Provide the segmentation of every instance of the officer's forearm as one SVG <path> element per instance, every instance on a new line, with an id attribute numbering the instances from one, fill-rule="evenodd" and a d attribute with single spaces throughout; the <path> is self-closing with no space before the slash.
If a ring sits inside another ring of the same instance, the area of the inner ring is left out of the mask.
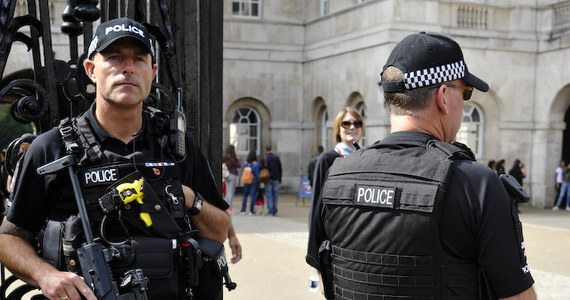
<path id="1" fill-rule="evenodd" d="M 0 228 L 0 261 L 17 277 L 31 285 L 39 287 L 38 274 L 45 274 L 44 270 L 56 269 L 38 257 L 29 240 L 33 237 L 29 231 L 24 230 L 4 219 Z"/>
<path id="2" fill-rule="evenodd" d="M 226 240 L 230 224 L 230 218 L 228 214 L 220 209 L 210 204 L 207 200 L 202 203 L 201 212 L 197 215 L 191 217 L 193 225 L 197 228 L 199 236 L 207 237 L 218 241 L 222 243 Z M 190 209 L 193 206 L 196 196 L 192 189 L 182 184 L 186 207 Z"/>
<path id="3" fill-rule="evenodd" d="M 218 208 L 210 204 L 204 200 L 201 212 L 197 215 L 191 217 L 192 222 L 198 231 L 199 236 L 207 237 L 218 241 L 222 243 L 225 241 L 228 235 L 228 231 L 230 226 L 230 218 L 225 212 Z"/>

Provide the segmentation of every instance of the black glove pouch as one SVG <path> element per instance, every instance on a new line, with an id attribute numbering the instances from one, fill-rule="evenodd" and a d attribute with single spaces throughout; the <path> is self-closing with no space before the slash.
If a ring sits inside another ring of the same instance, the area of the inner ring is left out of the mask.
<path id="1" fill-rule="evenodd" d="M 216 240 L 201 237 L 197 239 L 200 248 L 202 252 L 203 262 L 203 266 L 199 271 L 199 285 L 194 289 L 197 299 L 217 299 L 222 292 L 222 277 L 228 272 L 227 261 L 225 255 L 224 245 Z"/>
<path id="2" fill-rule="evenodd" d="M 124 245 L 120 251 L 124 256 L 124 260 L 113 261 L 113 270 L 117 277 L 117 282 L 120 283 L 125 272 L 131 269 L 142 269 L 144 276 L 149 279 L 147 294 L 150 299 L 159 299 L 163 300 L 170 299 L 177 299 L 179 292 L 179 278 L 178 271 L 179 265 L 175 241 L 168 239 L 143 236 L 135 236 L 132 245 L 134 256 L 128 255 L 124 255 L 130 252 L 128 245 Z"/>

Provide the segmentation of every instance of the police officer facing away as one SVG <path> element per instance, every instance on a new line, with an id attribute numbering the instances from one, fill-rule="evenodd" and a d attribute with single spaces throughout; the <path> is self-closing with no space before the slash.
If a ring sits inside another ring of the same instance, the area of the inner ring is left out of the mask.
<path id="1" fill-rule="evenodd" d="M 124 239 L 133 240 L 131 244 L 124 243 L 123 247 L 132 246 L 136 254 L 123 262 L 127 268 L 137 263 L 149 279 L 149 299 L 186 299 L 184 281 L 179 275 L 183 267 L 178 265 L 176 238 L 181 230 L 198 229 L 198 236 L 207 237 L 222 243 L 227 237 L 230 224 L 229 216 L 224 212 L 228 207 L 217 191 L 206 160 L 191 135 L 186 133 L 185 156 L 176 160 L 161 143 L 161 126 L 169 123 L 155 110 L 143 107 L 143 100 L 148 97 L 157 70 L 153 42 L 144 25 L 127 18 L 120 18 L 103 23 L 99 26 L 84 64 L 87 75 L 96 85 L 96 101 L 83 115 L 72 120 L 73 138 L 80 146 L 78 174 L 94 234 L 117 243 Z M 57 127 L 35 138 L 26 155 L 15 188 L 13 201 L 0 228 L 0 260 L 11 272 L 31 285 L 39 287 L 45 296 L 53 300 L 79 300 L 81 295 L 90 300 L 97 298 L 81 277 L 74 273 L 59 270 L 37 256 L 34 246 L 36 236 L 47 220 L 65 221 L 78 211 L 66 171 L 44 176 L 37 175 L 37 168 L 64 156 L 66 152 L 67 140 Z M 114 215 L 104 215 L 97 200 L 114 189 L 129 174 L 141 174 L 143 181 L 124 181 L 128 185 L 144 182 L 144 203 L 121 205 L 115 209 L 123 211 L 125 219 L 121 222 L 112 219 Z M 154 276 L 162 278 L 157 285 Z M 137 257 L 143 251 L 146 257 Z M 142 212 L 131 213 L 136 208 Z"/>
<path id="2" fill-rule="evenodd" d="M 514 205 L 497 175 L 487 167 L 476 162 L 471 151 L 464 145 L 454 142 L 462 120 L 464 101 L 470 99 L 474 87 L 486 93 L 489 85 L 468 71 L 460 46 L 450 38 L 435 34 L 420 33 L 407 36 L 394 48 L 383 69 L 380 82 L 391 116 L 391 133 L 384 139 L 341 160 L 336 160 L 329 172 L 321 197 L 320 213 L 311 219 L 307 262 L 318 270 L 323 278 L 325 296 L 329 299 L 474 299 L 537 299 L 532 286 L 534 282 L 527 265 L 521 227 Z"/>

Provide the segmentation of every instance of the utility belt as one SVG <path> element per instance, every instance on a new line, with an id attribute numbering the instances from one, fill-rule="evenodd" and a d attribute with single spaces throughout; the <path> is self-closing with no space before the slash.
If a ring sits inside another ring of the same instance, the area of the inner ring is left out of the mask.
<path id="1" fill-rule="evenodd" d="M 207 238 L 200 238 L 194 239 L 189 233 L 177 239 L 172 239 L 137 235 L 122 243 L 104 246 L 112 256 L 109 262 L 114 280 L 120 283 L 127 282 L 131 270 L 141 269 L 144 275 L 148 280 L 148 288 L 146 292 L 149 298 L 172 299 L 216 299 L 222 292 L 222 282 L 225 277 L 228 290 L 236 287 L 229 277 L 224 245 L 217 241 Z M 42 250 L 44 259 L 60 270 L 72 272 L 81 275 L 81 268 L 77 252 L 83 242 L 80 218 L 72 215 L 66 222 L 49 221 L 45 229 Z"/>

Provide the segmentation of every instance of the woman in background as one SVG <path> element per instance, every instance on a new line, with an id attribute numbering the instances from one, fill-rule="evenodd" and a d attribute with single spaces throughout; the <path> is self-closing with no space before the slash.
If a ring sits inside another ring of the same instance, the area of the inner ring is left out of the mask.
<path id="1" fill-rule="evenodd" d="M 230 208 L 228 210 L 229 213 L 234 213 L 232 206 L 233 199 L 238 178 L 238 169 L 242 166 L 237 156 L 234 145 L 229 145 L 226 150 L 223 156 L 223 161 L 226 165 L 229 171 L 229 176 L 223 179 L 226 181 L 226 194 L 225 201 L 229 204 Z"/>
<path id="2" fill-rule="evenodd" d="M 519 159 L 515 159 L 515 160 L 512 167 L 509 171 L 509 175 L 513 176 L 518 182 L 521 186 L 522 188 L 523 182 L 523 178 L 527 177 L 526 176 L 526 172 L 524 169 L 524 165 Z M 519 209 L 518 208 L 519 201 L 516 201 L 515 205 L 518 212 L 520 213 Z"/>
<path id="3" fill-rule="evenodd" d="M 322 221 L 312 215 L 320 215 L 318 211 L 323 208 L 322 202 L 320 198 L 320 194 L 325 182 L 326 177 L 329 169 L 336 158 L 348 156 L 356 150 L 355 143 L 359 141 L 362 137 L 364 132 L 364 123 L 361 114 L 355 109 L 351 107 L 345 107 L 339 111 L 333 122 L 333 134 L 337 143 L 334 148 L 319 155 L 315 167 L 313 178 L 313 193 L 311 210 L 309 216 L 309 231 L 316 232 L 325 232 L 319 229 L 323 226 Z M 309 248 L 313 248 L 316 244 L 317 249 L 325 237 L 316 235 L 308 240 Z M 317 228 L 315 231 L 311 228 Z M 308 255 L 306 259 L 310 259 Z"/>

